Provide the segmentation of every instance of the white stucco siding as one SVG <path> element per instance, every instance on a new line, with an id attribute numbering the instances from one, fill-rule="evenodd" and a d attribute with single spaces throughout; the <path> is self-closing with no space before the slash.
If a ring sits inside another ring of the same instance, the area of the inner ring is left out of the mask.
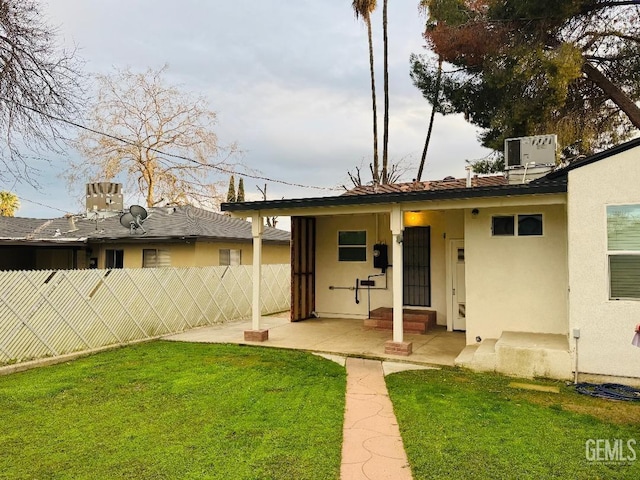
<path id="1" fill-rule="evenodd" d="M 367 275 L 378 274 L 382 271 L 373 267 L 373 246 L 380 241 L 389 245 L 389 255 L 391 264 L 391 234 L 389 222 L 389 214 L 360 214 L 317 217 L 316 232 L 316 310 L 320 316 L 331 317 L 364 318 L 368 317 L 366 288 L 359 290 L 360 304 L 355 304 L 355 291 L 341 288 L 345 287 L 355 287 L 356 279 L 367 279 Z M 367 256 L 365 262 L 338 262 L 338 231 L 355 231 L 364 229 L 367 233 Z M 376 290 L 371 290 L 371 310 L 383 306 L 390 307 L 392 303 L 392 286 L 391 271 L 387 270 L 387 289 L 379 289 L 385 286 L 385 277 L 374 277 Z M 340 288 L 330 289 L 331 286 Z"/>
<path id="2" fill-rule="evenodd" d="M 570 332 L 575 328 L 580 329 L 578 352 L 579 358 L 578 371 L 588 373 L 635 377 L 640 377 L 640 348 L 631 345 L 635 325 L 640 323 L 640 300 L 609 300 L 609 281 L 607 251 L 606 206 L 618 204 L 640 204 L 640 148 L 635 148 L 569 172 L 568 195 L 568 206 L 570 293 Z"/>
<path id="3" fill-rule="evenodd" d="M 477 335 L 484 339 L 499 339 L 503 331 L 513 331 L 560 334 L 568 334 L 567 290 L 568 283 L 566 216 L 566 206 L 562 204 L 529 206 L 484 208 L 479 201 L 477 215 L 472 215 L 470 209 L 465 212 L 466 298 L 467 302 L 467 344 L 474 344 Z M 492 215 L 543 214 L 543 236 L 492 236 Z"/>

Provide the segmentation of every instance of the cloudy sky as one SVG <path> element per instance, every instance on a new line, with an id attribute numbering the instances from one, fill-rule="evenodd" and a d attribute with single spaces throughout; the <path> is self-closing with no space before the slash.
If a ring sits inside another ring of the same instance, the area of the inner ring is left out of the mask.
<path id="1" fill-rule="evenodd" d="M 222 143 L 237 142 L 243 152 L 242 162 L 263 176 L 291 183 L 327 188 L 323 190 L 269 183 L 269 198 L 336 195 L 335 187 L 348 183 L 347 171 L 372 161 L 368 51 L 365 26 L 354 18 L 350 0 L 232 0 L 109 0 L 43 0 L 43 11 L 51 24 L 58 27 L 61 44 L 78 47 L 86 72 L 109 73 L 116 67 L 129 67 L 137 71 L 169 65 L 167 80 L 193 93 L 205 95 L 218 115 L 218 135 Z M 422 32 L 425 19 L 418 11 L 418 0 L 389 1 L 390 160 L 413 164 L 405 179 L 415 176 L 427 129 L 430 107 L 409 79 L 409 54 L 423 52 Z M 465 160 L 480 159 L 490 152 L 479 145 L 476 130 L 458 116 L 437 117 L 423 179 L 464 176 Z M 23 184 L 2 186 L 18 193 L 22 204 L 18 216 L 48 218 L 82 211 L 84 184 L 69 188 L 59 176 L 65 167 L 65 158 L 79 155 L 70 149 L 65 157 L 50 156 L 51 165 L 43 169 L 38 188 Z M 378 74 L 380 121 L 382 125 L 382 24 L 380 7 L 373 17 Z M 257 186 L 265 183 L 245 177 L 247 197 L 258 199 Z M 125 192 L 125 205 L 140 201 L 132 192 Z"/>

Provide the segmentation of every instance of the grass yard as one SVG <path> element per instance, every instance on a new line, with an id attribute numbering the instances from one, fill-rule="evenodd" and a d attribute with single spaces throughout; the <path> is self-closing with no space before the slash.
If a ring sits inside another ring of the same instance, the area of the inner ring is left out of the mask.
<path id="1" fill-rule="evenodd" d="M 540 392 L 509 387 L 515 379 L 489 374 L 478 374 L 452 369 L 405 372 L 389 376 L 386 380 L 415 480 L 432 478 L 471 479 L 536 479 L 559 478 L 584 479 L 623 479 L 640 478 L 640 404 L 598 399 L 578 394 L 561 382 L 516 380 L 522 382 L 560 387 L 560 393 Z M 588 439 L 623 439 L 625 462 L 587 461 L 587 445 L 591 448 L 590 456 L 598 455 L 604 460 L 604 452 L 594 453 L 595 444 Z M 630 444 L 636 452 L 632 455 L 627 444 L 629 440 L 637 442 Z"/>
<path id="2" fill-rule="evenodd" d="M 114 350 L 60 365 L 45 367 L 0 378 L 0 479 L 15 479 L 339 479 L 345 391 L 345 370 L 334 363 L 302 352 L 239 346 L 181 343 L 159 341 Z"/>

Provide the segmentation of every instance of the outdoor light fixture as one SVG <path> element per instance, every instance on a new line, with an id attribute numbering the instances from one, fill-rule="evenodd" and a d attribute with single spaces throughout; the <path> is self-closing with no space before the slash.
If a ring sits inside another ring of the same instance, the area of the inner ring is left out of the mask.
<path id="1" fill-rule="evenodd" d="M 473 217 L 477 217 L 479 213 L 479 210 L 476 208 L 474 208 L 471 212 L 471 213 Z"/>

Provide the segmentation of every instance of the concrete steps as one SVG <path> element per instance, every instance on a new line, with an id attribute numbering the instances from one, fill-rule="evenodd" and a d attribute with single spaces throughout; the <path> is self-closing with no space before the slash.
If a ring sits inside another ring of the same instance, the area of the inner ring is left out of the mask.
<path id="1" fill-rule="evenodd" d="M 480 345 L 467 346 L 455 360 L 455 364 L 477 371 L 493 371 L 507 375 L 531 378 L 540 377 L 559 379 L 570 379 L 572 370 L 571 358 L 567 335 L 518 332 L 503 332 L 500 339 L 484 339 Z"/>
<path id="2" fill-rule="evenodd" d="M 404 333 L 419 334 L 423 334 L 436 326 L 437 311 L 403 309 L 403 329 Z M 381 307 L 370 312 L 370 318 L 364 321 L 364 326 L 374 328 L 380 330 L 393 330 L 393 308 Z"/>

